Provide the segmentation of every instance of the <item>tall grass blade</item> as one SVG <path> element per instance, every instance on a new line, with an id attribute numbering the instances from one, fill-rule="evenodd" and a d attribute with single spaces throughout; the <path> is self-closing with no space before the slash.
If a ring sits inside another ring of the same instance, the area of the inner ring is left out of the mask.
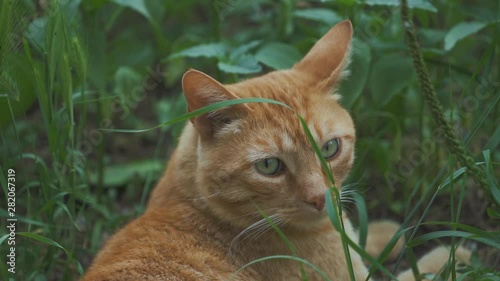
<path id="1" fill-rule="evenodd" d="M 146 129 L 131 130 L 123 129 L 100 129 L 103 131 L 115 132 L 130 133 L 140 133 L 149 131 L 180 122 L 182 122 L 198 116 L 212 112 L 226 107 L 239 104 L 250 103 L 264 103 L 275 104 L 283 106 L 287 108 L 291 109 L 289 106 L 281 102 L 274 100 L 262 98 L 243 98 L 241 99 L 237 99 L 224 101 L 215 103 L 180 116 L 169 121 L 163 123 L 159 125 Z"/>
<path id="2" fill-rule="evenodd" d="M 240 268 L 235 272 L 231 275 L 230 280 L 232 280 L 242 271 L 248 267 L 255 264 L 266 261 L 276 259 L 287 259 L 296 261 L 307 266 L 311 268 L 319 274 L 320 274 L 324 281 L 325 280 L 332 281 L 326 274 L 314 265 L 308 261 L 298 257 L 286 255 L 272 255 L 274 256 L 269 256 L 257 259 L 250 262 Z"/>

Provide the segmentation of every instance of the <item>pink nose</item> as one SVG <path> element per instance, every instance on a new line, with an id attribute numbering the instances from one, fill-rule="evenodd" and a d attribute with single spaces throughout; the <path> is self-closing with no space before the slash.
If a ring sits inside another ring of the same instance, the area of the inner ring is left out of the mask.
<path id="1" fill-rule="evenodd" d="M 316 196 L 309 199 L 305 201 L 307 203 L 311 205 L 319 211 L 321 211 L 324 209 L 325 203 L 325 196 L 323 193 L 322 195 Z"/>

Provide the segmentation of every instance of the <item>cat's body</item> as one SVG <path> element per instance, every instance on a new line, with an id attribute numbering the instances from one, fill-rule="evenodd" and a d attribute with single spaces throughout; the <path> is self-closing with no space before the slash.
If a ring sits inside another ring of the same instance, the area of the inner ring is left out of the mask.
<path id="1" fill-rule="evenodd" d="M 262 237 L 252 242 L 244 240 L 238 245 L 231 244 L 238 231 L 225 224 L 219 224 L 201 212 L 194 211 L 187 205 L 182 203 L 171 205 L 178 212 L 173 212 L 160 208 L 147 213 L 111 238 L 103 252 L 96 259 L 93 267 L 84 280 L 246 280 L 301 280 L 298 262 L 281 259 L 277 259 L 253 265 L 237 274 L 233 274 L 247 263 L 260 258 L 275 255 L 291 255 L 290 251 L 276 233 L 269 231 Z M 294 245 L 298 256 L 312 263 L 334 280 L 349 280 L 347 268 L 339 235 L 329 225 L 307 234 L 287 236 Z M 365 280 L 367 270 L 355 253 L 353 257 L 358 280 Z M 304 265 L 309 280 L 323 280 L 320 276 Z"/>
<path id="2" fill-rule="evenodd" d="M 169 162 L 167 171 L 153 192 L 146 213 L 113 236 L 98 256 L 83 280 L 229 280 L 300 280 L 301 271 L 297 261 L 275 258 L 253 264 L 235 274 L 244 265 L 262 258 L 280 255 L 296 256 L 311 263 L 335 281 L 349 281 L 349 272 L 340 235 L 332 226 L 325 211 L 325 192 L 331 185 L 296 115 L 303 116 L 328 165 L 337 186 L 341 186 L 353 163 L 355 135 L 352 119 L 337 101 L 338 97 L 331 94 L 347 63 L 352 31 L 351 22 L 345 21 L 332 28 L 294 68 L 275 72 L 235 84 L 224 86 L 201 72 L 189 70 L 182 79 L 189 112 L 220 101 L 252 97 L 268 98 L 288 104 L 290 108 L 274 104 L 253 103 L 239 104 L 194 118 L 187 125 L 179 141 L 179 145 Z M 393 224 L 387 223 L 368 235 L 371 254 L 377 254 L 398 228 Z M 367 270 L 358 254 L 350 250 L 356 280 L 366 280 Z M 262 216 L 262 212 L 279 227 L 293 246 L 296 255 Z M 303 265 L 309 280 L 322 280 L 321 276 L 308 266 Z M 344 217 L 345 230 L 353 241 L 357 239 L 348 218 Z M 413 276 L 408 273 L 404 280 L 412 280 Z"/>

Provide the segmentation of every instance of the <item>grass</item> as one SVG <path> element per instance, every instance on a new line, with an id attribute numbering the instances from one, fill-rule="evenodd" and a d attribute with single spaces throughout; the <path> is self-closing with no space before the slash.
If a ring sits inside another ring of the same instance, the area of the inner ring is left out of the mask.
<path id="1" fill-rule="evenodd" d="M 86 268 L 109 235 L 142 212 L 149 192 L 158 178 L 182 128 L 185 106 L 180 87 L 180 76 L 189 67 L 202 69 L 221 81 L 230 83 L 264 71 L 291 65 L 338 19 L 350 18 L 356 28 L 351 74 L 339 91 L 357 126 L 358 138 L 356 163 L 350 178 L 364 195 L 366 204 L 358 200 L 351 216 L 361 229 L 366 229 L 366 211 L 370 219 L 390 218 L 403 223 L 399 235 L 406 235 L 407 249 L 395 264 L 382 263 L 389 250 L 375 260 L 346 238 L 344 243 L 373 263 L 373 274 L 389 276 L 397 269 L 412 267 L 419 256 L 439 244 L 457 245 L 465 240 L 476 243 L 478 259 L 463 271 L 467 278 L 478 280 L 499 280 L 499 211 L 458 164 L 442 141 L 420 93 L 404 40 L 402 24 L 390 5 L 372 6 L 348 0 L 321 3 L 284 0 L 278 4 L 268 1 L 219 3 L 190 0 L 181 2 L 150 0 L 143 6 L 122 6 L 116 1 L 22 1 L 1 1 L 0 9 L 0 184 L 7 195 L 8 168 L 16 170 L 16 275 L 9 274 L 7 263 L 0 263 L 0 280 L 73 280 Z M 413 10 L 430 75 L 448 119 L 479 167 L 485 172 L 493 199 L 497 198 L 500 151 L 500 112 L 498 108 L 499 47 L 498 36 L 500 3 L 494 1 L 467 3 L 431 1 L 438 13 L 425 9 Z M 484 28 L 457 40 L 452 49 L 444 50 L 444 41 L 453 37 L 452 29 L 469 22 L 484 22 Z M 329 206 L 333 223 L 342 231 L 337 211 L 342 212 L 336 196 Z M 8 213 L 2 204 L 0 228 L 6 230 Z M 7 255 L 7 236 L 0 236 L 2 256 Z M 442 273 L 460 279 L 452 267 Z M 267 258 L 291 258 L 308 265 L 299 256 Z M 280 42 L 280 56 L 276 62 L 276 42 Z M 134 134 L 123 134 L 118 129 L 128 128 Z"/>

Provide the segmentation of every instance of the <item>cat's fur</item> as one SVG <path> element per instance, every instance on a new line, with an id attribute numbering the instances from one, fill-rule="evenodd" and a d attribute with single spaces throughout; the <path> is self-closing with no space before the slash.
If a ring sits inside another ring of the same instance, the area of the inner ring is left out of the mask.
<path id="1" fill-rule="evenodd" d="M 349 281 L 348 269 L 340 236 L 329 222 L 324 206 L 324 192 L 331 185 L 296 115 L 292 110 L 278 105 L 258 103 L 240 104 L 192 119 L 185 127 L 176 150 L 170 160 L 165 174 L 153 192 L 146 213 L 128 225 L 111 238 L 96 259 L 83 280 L 229 280 L 302 280 L 298 262 L 284 259 L 274 259 L 254 264 L 232 276 L 241 266 L 260 258 L 276 255 L 292 255 L 291 251 L 279 236 L 262 217 L 257 207 L 268 215 L 293 244 L 298 257 L 310 262 L 327 274 L 334 281 Z M 337 103 L 338 96 L 332 94 L 348 63 L 352 29 L 350 21 L 343 21 L 332 28 L 293 69 L 279 71 L 231 85 L 223 85 L 201 72 L 191 69 L 183 76 L 183 86 L 189 112 L 220 101 L 251 97 L 263 97 L 283 102 L 304 117 L 319 147 L 329 140 L 340 138 L 340 152 L 328 162 L 336 183 L 339 187 L 350 171 L 354 158 L 355 131 L 353 122 L 347 111 Z M 367 250 L 374 255 L 378 254 L 397 229 L 395 223 L 382 222 L 371 225 Z M 284 171 L 278 175 L 266 176 L 255 170 L 255 162 L 266 157 L 276 157 L 283 161 Z M 368 272 L 358 253 L 351 251 L 352 262 L 357 280 L 365 280 Z M 346 231 L 353 240 L 357 241 L 356 235 L 347 217 L 343 217 Z M 320 276 L 308 266 L 303 266 L 310 280 L 323 280 Z M 426 258 L 432 265 L 443 265 L 445 261 Z M 413 275 L 406 273 L 401 280 L 413 280 Z"/>

